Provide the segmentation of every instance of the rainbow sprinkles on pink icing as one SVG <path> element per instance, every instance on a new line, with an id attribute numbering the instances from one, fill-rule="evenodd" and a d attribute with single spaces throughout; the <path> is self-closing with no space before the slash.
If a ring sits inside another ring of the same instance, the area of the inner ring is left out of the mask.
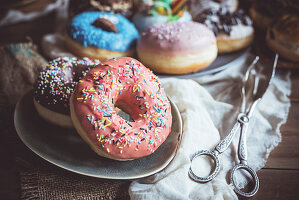
<path id="1" fill-rule="evenodd" d="M 74 109 L 81 126 L 85 131 L 89 139 L 97 146 L 99 151 L 103 151 L 112 156 L 121 159 L 131 159 L 143 157 L 152 153 L 163 143 L 170 132 L 172 120 L 170 104 L 160 83 L 158 78 L 148 69 L 143 66 L 139 61 L 128 57 L 124 58 L 112 59 L 104 62 L 88 72 L 84 78 L 80 80 L 73 95 Z M 115 110 L 115 105 L 120 106 L 123 110 L 127 110 L 130 115 L 131 120 L 125 120 L 118 115 Z"/>

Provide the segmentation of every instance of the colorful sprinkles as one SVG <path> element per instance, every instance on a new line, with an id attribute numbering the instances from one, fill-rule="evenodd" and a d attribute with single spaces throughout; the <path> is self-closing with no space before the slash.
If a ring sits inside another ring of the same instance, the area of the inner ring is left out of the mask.
<path id="1" fill-rule="evenodd" d="M 86 116 L 81 122 L 85 130 L 92 126 L 92 133 L 87 135 L 96 138 L 96 144 L 104 151 L 112 156 L 129 159 L 151 154 L 164 142 L 170 131 L 172 122 L 170 105 L 168 100 L 158 78 L 150 70 L 146 68 L 138 61 L 130 58 L 120 58 L 118 59 L 112 59 L 101 64 L 89 72 L 78 85 L 75 97 L 76 103 L 75 107 L 77 115 Z M 126 120 L 117 115 L 115 107 L 121 104 L 121 109 L 126 110 L 131 110 L 130 115 L 130 120 Z M 142 150 L 146 152 L 142 153 L 135 153 Z M 90 109 L 81 109 L 86 107 Z M 91 112 L 82 112 L 88 110 Z"/>
<path id="2" fill-rule="evenodd" d="M 64 57 L 60 57 L 48 63 L 45 69 L 41 71 L 39 76 L 35 84 L 34 89 L 35 87 L 34 96 L 35 100 L 39 103 L 47 107 L 52 110 L 66 114 L 69 114 L 69 99 L 77 83 L 91 68 L 100 63 L 98 60 L 91 60 L 87 58 L 80 59 L 74 58 Z"/>

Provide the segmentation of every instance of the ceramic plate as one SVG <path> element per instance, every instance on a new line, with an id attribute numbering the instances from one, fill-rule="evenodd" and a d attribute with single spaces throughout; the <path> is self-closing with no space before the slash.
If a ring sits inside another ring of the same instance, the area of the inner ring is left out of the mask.
<path id="1" fill-rule="evenodd" d="M 172 123 L 172 130 L 165 142 L 152 154 L 146 157 L 125 162 L 113 160 L 101 157 L 94 153 L 90 148 L 81 138 L 77 133 L 75 129 L 66 129 L 51 124 L 39 117 L 33 104 L 31 91 L 23 97 L 17 105 L 15 110 L 14 121 L 17 133 L 26 146 L 38 155 L 48 161 L 60 167 L 81 174 L 99 178 L 120 179 L 132 179 L 139 178 L 151 175 L 161 170 L 167 166 L 175 156 L 176 151 L 182 132 L 182 123 L 179 111 L 175 105 L 171 102 L 173 120 Z"/>
<path id="2" fill-rule="evenodd" d="M 176 75 L 159 74 L 157 75 L 161 78 L 173 77 L 180 78 L 193 78 L 206 75 L 213 74 L 221 71 L 229 67 L 235 66 L 234 65 L 234 64 L 245 58 L 249 53 L 250 52 L 250 48 L 247 48 L 236 52 L 218 55 L 215 61 L 209 66 L 203 70 L 195 73 L 190 74 Z"/>

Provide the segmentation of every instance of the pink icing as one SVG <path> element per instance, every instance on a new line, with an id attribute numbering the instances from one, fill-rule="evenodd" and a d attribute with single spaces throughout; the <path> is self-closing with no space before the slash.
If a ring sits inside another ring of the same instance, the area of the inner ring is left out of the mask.
<path id="1" fill-rule="evenodd" d="M 97 146 L 99 151 L 104 151 L 114 158 L 123 159 L 131 159 L 143 157 L 152 153 L 164 142 L 171 130 L 172 119 L 170 104 L 158 79 L 150 70 L 145 67 L 138 61 L 132 58 L 125 57 L 123 58 L 111 59 L 100 64 L 86 74 L 78 84 L 73 94 L 73 107 L 82 127 L 85 131 L 89 139 Z M 127 121 L 116 114 L 115 108 L 115 104 L 123 104 L 128 109 L 132 111 L 130 116 L 133 121 Z"/>
<path id="2" fill-rule="evenodd" d="M 138 51 L 143 51 L 172 56 L 198 52 L 208 47 L 213 44 L 216 44 L 216 38 L 213 32 L 206 26 L 202 24 L 195 22 L 182 22 L 176 21 L 153 26 L 149 27 L 146 31 L 142 33 L 137 46 Z"/>

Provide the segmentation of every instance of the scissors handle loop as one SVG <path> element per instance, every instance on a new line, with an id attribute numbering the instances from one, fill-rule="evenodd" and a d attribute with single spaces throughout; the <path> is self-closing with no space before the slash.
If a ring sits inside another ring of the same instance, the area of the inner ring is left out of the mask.
<path id="1" fill-rule="evenodd" d="M 234 187 L 234 191 L 238 194 L 245 197 L 250 197 L 254 196 L 257 192 L 259 188 L 259 181 L 258 177 L 256 173 L 252 168 L 245 164 L 241 163 L 239 164 L 234 166 L 234 167 L 231 172 L 230 179 L 230 180 Z M 246 171 L 251 175 L 253 183 L 254 183 L 254 188 L 249 192 L 244 192 L 238 187 L 236 182 L 234 178 L 235 172 L 239 170 L 242 169 Z"/>
<path id="2" fill-rule="evenodd" d="M 195 181 L 199 182 L 204 183 L 208 182 L 212 180 L 216 177 L 220 170 L 220 162 L 218 158 L 218 154 L 220 154 L 216 151 L 201 150 L 199 151 L 198 151 L 193 154 L 192 155 L 190 159 L 191 162 L 190 167 L 188 172 L 190 177 Z M 192 161 L 196 158 L 200 156 L 205 156 L 203 155 L 209 156 L 213 160 L 215 164 L 215 168 L 213 168 L 213 171 L 209 176 L 203 177 L 198 176 L 193 172 L 192 167 Z"/>

